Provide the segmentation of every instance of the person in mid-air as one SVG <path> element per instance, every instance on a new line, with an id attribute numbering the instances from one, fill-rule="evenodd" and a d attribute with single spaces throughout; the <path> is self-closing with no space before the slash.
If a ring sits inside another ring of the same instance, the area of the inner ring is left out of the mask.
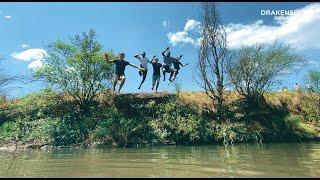
<path id="1" fill-rule="evenodd" d="M 158 62 L 158 58 L 155 56 L 154 55 L 151 61 L 148 61 L 152 64 L 153 68 L 152 84 L 152 90 L 154 90 L 154 86 L 156 85 L 155 90 L 156 94 L 157 92 L 160 81 L 160 76 L 161 78 L 160 71 L 161 67 L 163 67 L 163 65 L 162 64 Z"/>
<path id="2" fill-rule="evenodd" d="M 138 59 L 140 62 L 140 68 L 144 68 L 144 71 L 140 70 L 139 73 L 140 76 L 144 76 L 142 78 L 142 80 L 138 88 L 139 89 L 140 89 L 145 80 L 147 75 L 148 65 L 149 60 L 146 56 L 146 53 L 144 52 L 140 54 L 136 54 L 134 57 Z"/>
<path id="3" fill-rule="evenodd" d="M 162 52 L 163 60 L 163 68 L 162 68 L 164 79 L 163 79 L 165 82 L 165 73 L 169 73 L 173 72 L 173 69 L 170 68 L 173 62 L 173 58 L 170 55 L 169 47 L 168 47 Z"/>
<path id="4" fill-rule="evenodd" d="M 176 78 L 178 73 L 179 73 L 180 67 L 180 65 L 183 67 L 187 66 L 188 64 L 187 62 L 184 66 L 180 61 L 180 59 L 181 59 L 183 55 L 181 55 L 177 58 L 173 58 L 173 63 L 174 67 L 172 72 L 171 73 L 169 79 L 169 83 L 167 84 L 169 84 Z M 173 76 L 173 80 L 172 78 Z"/>
<path id="5" fill-rule="evenodd" d="M 119 85 L 118 93 L 120 93 L 120 91 L 123 86 L 125 82 L 125 74 L 124 72 L 127 65 L 131 66 L 140 70 L 143 71 L 144 69 L 139 67 L 132 64 L 127 61 L 124 60 L 125 56 L 126 55 L 122 52 L 123 53 L 119 53 L 119 59 L 109 60 L 108 54 L 106 53 L 104 54 L 107 62 L 113 62 L 115 65 L 115 73 L 113 79 L 113 92 L 114 94 L 117 82 L 120 82 L 120 87 Z"/>

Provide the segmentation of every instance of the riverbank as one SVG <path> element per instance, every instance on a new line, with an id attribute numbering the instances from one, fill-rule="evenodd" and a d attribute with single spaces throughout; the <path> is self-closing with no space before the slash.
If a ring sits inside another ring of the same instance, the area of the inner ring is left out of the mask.
<path id="1" fill-rule="evenodd" d="M 43 145 L 62 146 L 78 146 L 93 147 L 103 145 L 119 147 L 153 146 L 174 144 L 179 145 L 188 145 L 253 142 L 267 142 L 318 141 L 320 137 L 320 115 L 319 94 L 303 92 L 269 92 L 264 95 L 265 100 L 260 103 L 258 109 L 244 110 L 238 103 L 241 97 L 234 92 L 226 92 L 225 96 L 228 107 L 229 115 L 224 121 L 219 122 L 215 120 L 215 109 L 212 102 L 203 92 L 181 92 L 173 94 L 164 93 L 154 94 L 149 93 L 143 94 L 122 94 L 117 96 L 101 94 L 98 101 L 92 110 L 80 116 L 77 106 L 65 96 L 49 89 L 38 93 L 28 95 L 20 99 L 9 101 L 0 102 L 0 145 L 4 146 L 16 141 L 21 147 L 32 148 L 39 148 Z"/>

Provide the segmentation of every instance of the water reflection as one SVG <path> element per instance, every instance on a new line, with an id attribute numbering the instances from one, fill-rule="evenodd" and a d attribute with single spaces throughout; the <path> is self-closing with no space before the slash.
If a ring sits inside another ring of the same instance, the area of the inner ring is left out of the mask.
<path id="1" fill-rule="evenodd" d="M 320 172 L 318 168 L 320 160 L 320 143 L 289 143 L 267 144 L 243 144 L 228 146 L 207 146 L 185 147 L 177 147 L 171 146 L 165 147 L 117 149 L 103 148 L 96 149 L 58 148 L 53 148 L 42 150 L 32 150 L 12 152 L 0 152 L 0 177 L 320 177 Z"/>

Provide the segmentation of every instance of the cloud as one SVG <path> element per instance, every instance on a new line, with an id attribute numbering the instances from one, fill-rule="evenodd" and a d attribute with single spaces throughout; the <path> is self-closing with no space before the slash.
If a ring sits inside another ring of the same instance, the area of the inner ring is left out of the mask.
<path id="1" fill-rule="evenodd" d="M 43 61 L 41 60 L 34 60 L 36 61 L 32 61 L 28 66 L 29 69 L 35 69 L 43 66 Z"/>
<path id="2" fill-rule="evenodd" d="M 190 32 L 191 34 L 194 30 L 198 30 L 199 27 L 200 29 L 200 22 L 197 21 L 193 19 L 188 19 L 184 27 L 184 29 L 183 31 L 179 31 L 174 33 L 170 32 L 167 34 L 168 40 L 169 38 L 169 43 L 173 45 L 174 46 L 178 44 L 179 43 L 191 44 L 195 46 L 198 46 L 200 39 L 195 39 L 191 37 L 190 36 Z"/>
<path id="3" fill-rule="evenodd" d="M 300 48 L 320 48 L 320 43 L 318 42 L 320 29 L 320 3 L 315 3 L 304 7 L 300 9 L 302 13 L 298 13 L 290 16 L 280 21 L 276 20 L 277 25 L 268 25 L 264 24 L 263 20 L 258 20 L 253 23 L 249 24 L 235 24 L 231 23 L 226 26 L 227 38 L 229 47 L 236 48 L 241 46 L 252 45 L 256 43 L 269 42 L 276 40 L 280 40 L 286 43 L 294 45 Z"/>
<path id="4" fill-rule="evenodd" d="M 316 49 L 320 48 L 319 38 L 320 26 L 320 3 L 313 3 L 297 10 L 301 12 L 282 18 L 275 18 L 275 25 L 266 25 L 263 20 L 259 19 L 252 23 L 246 24 L 238 23 L 236 24 L 232 23 L 225 25 L 227 36 L 228 47 L 233 48 L 237 48 L 244 46 L 252 45 L 258 43 L 269 43 L 278 40 L 288 44 L 290 44 L 299 49 L 306 49 L 304 48 Z M 200 22 L 193 19 L 188 19 L 184 27 L 184 30 L 173 33 L 171 32 L 167 34 L 170 43 L 174 46 L 180 43 L 189 43 L 198 46 L 201 38 L 194 39 L 196 38 L 191 37 L 190 32 L 195 32 L 200 37 L 200 30 L 201 26 Z"/>
<path id="5" fill-rule="evenodd" d="M 23 47 L 21 48 L 29 48 L 30 46 L 31 45 L 24 44 L 20 45 Z"/>
<path id="6" fill-rule="evenodd" d="M 30 49 L 17 53 L 13 53 L 11 56 L 16 59 L 19 60 L 30 62 L 31 62 L 28 66 L 28 68 L 33 69 L 40 67 L 43 65 L 43 61 L 45 57 L 46 56 L 48 55 L 46 51 L 43 49 Z"/>
<path id="7" fill-rule="evenodd" d="M 195 27 L 199 27 L 200 23 L 200 22 L 193 19 L 188 19 L 185 25 L 184 30 L 186 32 L 191 30 L 195 28 Z"/>
<path id="8" fill-rule="evenodd" d="M 13 18 L 12 17 L 8 15 L 7 15 L 5 16 L 4 17 L 4 18 L 9 19 Z"/>

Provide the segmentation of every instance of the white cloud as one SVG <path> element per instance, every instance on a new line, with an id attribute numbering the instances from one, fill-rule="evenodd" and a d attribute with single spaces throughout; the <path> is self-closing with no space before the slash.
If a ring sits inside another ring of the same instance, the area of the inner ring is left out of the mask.
<path id="1" fill-rule="evenodd" d="M 200 26 L 200 22 L 197 21 L 193 19 L 188 19 L 184 27 L 184 29 L 183 31 L 179 31 L 175 33 L 170 32 L 167 34 L 168 40 L 169 38 L 169 43 L 173 45 L 174 46 L 178 44 L 179 43 L 189 43 L 193 45 L 197 46 L 199 42 L 199 39 L 195 39 L 191 37 L 189 33 L 193 31 L 195 29 L 197 30 Z"/>
<path id="2" fill-rule="evenodd" d="M 200 24 L 200 22 L 193 19 L 188 19 L 188 20 L 185 25 L 184 30 L 186 32 L 195 28 L 196 26 L 197 28 Z"/>
<path id="3" fill-rule="evenodd" d="M 232 48 L 237 48 L 243 46 L 252 45 L 258 43 L 268 43 L 277 40 L 290 44 L 300 49 L 307 48 L 319 49 L 320 47 L 319 39 L 320 25 L 320 3 L 314 3 L 299 9 L 302 13 L 293 14 L 284 19 L 275 19 L 275 25 L 266 25 L 263 20 L 259 19 L 252 23 L 246 24 L 239 23 L 237 24 L 231 23 L 224 26 L 227 34 L 227 38 L 228 46 Z M 188 19 L 184 27 L 184 30 L 173 33 L 171 32 L 167 34 L 170 43 L 175 46 L 179 43 L 189 43 L 198 46 L 201 39 L 195 39 L 190 36 L 190 32 L 195 32 L 199 36 L 201 27 L 200 22 L 193 19 Z"/>
<path id="4" fill-rule="evenodd" d="M 20 45 L 23 47 L 21 48 L 29 48 L 30 46 L 31 45 L 24 44 Z"/>
<path id="5" fill-rule="evenodd" d="M 43 60 L 34 60 L 36 61 L 32 61 L 28 66 L 29 69 L 35 69 L 43 66 Z"/>
<path id="6" fill-rule="evenodd" d="M 28 66 L 28 68 L 32 69 L 40 67 L 43 65 L 43 61 L 45 57 L 46 56 L 48 55 L 46 51 L 43 49 L 30 49 L 17 53 L 13 53 L 11 56 L 16 59 L 19 60 L 30 62 L 31 62 Z"/>
<path id="7" fill-rule="evenodd" d="M 4 17 L 4 18 L 9 19 L 13 18 L 12 17 L 8 15 L 7 15 L 5 16 Z"/>
<path id="8" fill-rule="evenodd" d="M 252 45 L 256 43 L 266 42 L 270 42 L 276 40 L 280 40 L 286 43 L 298 46 L 300 48 L 320 48 L 320 43 L 318 42 L 320 29 L 320 3 L 315 3 L 304 7 L 300 9 L 304 12 L 292 15 L 287 18 L 277 22 L 278 25 L 265 25 L 262 19 L 250 24 L 228 24 L 226 27 L 228 46 L 236 48 L 245 45 Z"/>

